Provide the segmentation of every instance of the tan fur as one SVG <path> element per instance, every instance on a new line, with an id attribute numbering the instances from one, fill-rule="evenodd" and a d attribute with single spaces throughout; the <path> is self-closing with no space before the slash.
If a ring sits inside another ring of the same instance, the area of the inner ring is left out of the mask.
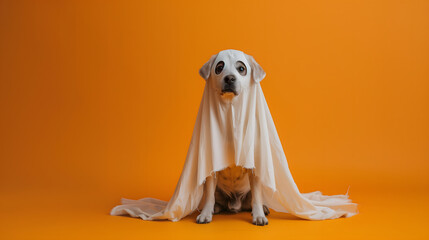
<path id="1" fill-rule="evenodd" d="M 217 187 L 230 197 L 232 193 L 246 193 L 250 191 L 250 186 L 247 169 L 240 167 L 236 166 L 232 166 L 225 169 L 217 173 Z"/>

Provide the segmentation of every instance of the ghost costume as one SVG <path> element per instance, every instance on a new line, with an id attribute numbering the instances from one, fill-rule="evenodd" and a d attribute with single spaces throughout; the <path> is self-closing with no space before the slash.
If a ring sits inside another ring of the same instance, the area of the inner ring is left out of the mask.
<path id="1" fill-rule="evenodd" d="M 318 191 L 309 193 L 300 193 L 291 175 L 286 158 L 263 92 L 259 82 L 265 77 L 265 73 L 251 56 L 236 50 L 225 50 L 212 57 L 205 65 L 209 72 L 199 71 L 206 82 L 185 163 L 174 193 L 168 202 L 151 198 L 145 198 L 137 200 L 122 199 L 122 205 L 115 206 L 111 211 L 111 215 L 128 215 L 132 217 L 139 217 L 145 220 L 154 220 L 167 219 L 173 221 L 177 221 L 190 214 L 203 206 L 203 190 L 205 181 L 208 176 L 215 177 L 217 172 L 231 166 L 240 166 L 247 169 L 252 169 L 252 173 L 259 178 L 261 183 L 263 204 L 278 212 L 289 213 L 304 219 L 313 220 L 335 219 L 341 217 L 350 217 L 358 213 L 357 204 L 348 199 L 348 194 L 327 196 Z M 214 62 L 222 54 L 228 54 L 236 59 L 241 59 L 246 65 L 247 69 L 251 71 L 252 81 L 242 90 L 240 94 L 227 101 L 223 100 L 218 92 L 210 83 Z"/>

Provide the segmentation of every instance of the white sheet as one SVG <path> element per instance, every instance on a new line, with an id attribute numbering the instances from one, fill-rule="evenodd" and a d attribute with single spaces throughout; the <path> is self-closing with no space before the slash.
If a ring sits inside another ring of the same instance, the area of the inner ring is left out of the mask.
<path id="1" fill-rule="evenodd" d="M 111 211 L 111 215 L 128 215 L 146 220 L 167 219 L 173 221 L 177 221 L 190 214 L 197 209 L 201 208 L 204 182 L 207 177 L 229 166 L 234 165 L 252 169 L 254 174 L 261 179 L 264 204 L 275 211 L 289 213 L 304 219 L 317 220 L 332 219 L 342 217 L 350 217 L 358 213 L 357 204 L 348 199 L 348 194 L 327 196 L 318 191 L 310 193 L 301 194 L 298 189 L 289 170 L 287 161 L 259 81 L 253 81 L 237 96 L 229 102 L 220 101 L 219 95 L 213 90 L 208 77 L 194 128 L 184 167 L 172 198 L 167 202 L 151 198 L 145 198 L 138 200 L 122 199 L 122 205 L 115 206 Z M 211 61 L 221 54 L 231 54 L 238 58 L 249 60 L 249 56 L 240 51 L 232 50 L 225 50 L 212 57 Z M 247 62 L 248 68 L 253 72 L 252 65 Z"/>

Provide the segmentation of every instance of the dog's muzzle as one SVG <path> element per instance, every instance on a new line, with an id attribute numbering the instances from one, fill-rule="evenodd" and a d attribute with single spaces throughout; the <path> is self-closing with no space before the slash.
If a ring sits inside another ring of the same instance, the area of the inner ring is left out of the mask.
<path id="1" fill-rule="evenodd" d="M 222 90 L 222 95 L 226 93 L 234 93 L 232 94 L 237 95 L 235 82 L 236 80 L 235 76 L 231 75 L 229 75 L 224 77 L 224 82 Z"/>

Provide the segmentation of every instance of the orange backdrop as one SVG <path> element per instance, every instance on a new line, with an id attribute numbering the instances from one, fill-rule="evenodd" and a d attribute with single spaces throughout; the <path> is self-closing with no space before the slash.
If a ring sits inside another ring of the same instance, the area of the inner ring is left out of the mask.
<path id="1" fill-rule="evenodd" d="M 302 193 L 319 189 L 328 194 L 344 193 L 350 184 L 351 197 L 382 191 L 420 191 L 427 194 L 429 184 L 429 1 L 421 1 L 233 1 L 8 1 L 0 0 L 0 129 L 0 181 L 4 204 L 35 197 L 43 210 L 49 201 L 61 200 L 63 209 L 89 201 L 88 209 L 95 205 L 107 213 L 123 197 L 136 199 L 149 196 L 168 200 L 172 194 L 184 163 L 205 81 L 198 75 L 198 70 L 212 55 L 223 49 L 238 49 L 254 56 L 268 75 L 261 83 L 294 177 Z"/>

